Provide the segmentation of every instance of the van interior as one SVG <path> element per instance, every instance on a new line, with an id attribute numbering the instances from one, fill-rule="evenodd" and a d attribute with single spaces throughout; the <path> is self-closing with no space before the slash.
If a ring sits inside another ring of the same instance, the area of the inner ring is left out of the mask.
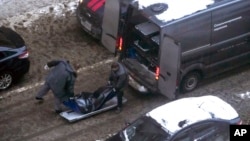
<path id="1" fill-rule="evenodd" d="M 150 71 L 155 72 L 156 67 L 158 63 L 158 57 L 160 36 L 159 33 L 159 27 L 143 18 L 143 16 L 137 17 L 139 16 L 135 16 L 131 18 L 130 29 L 131 32 L 129 32 L 127 48 L 126 54 L 126 58 L 134 59 L 138 61 L 141 65 L 142 64 L 150 70 Z"/>

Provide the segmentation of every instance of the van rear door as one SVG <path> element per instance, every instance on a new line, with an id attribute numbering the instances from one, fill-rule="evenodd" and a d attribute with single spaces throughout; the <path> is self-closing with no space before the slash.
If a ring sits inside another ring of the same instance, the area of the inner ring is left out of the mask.
<path id="1" fill-rule="evenodd" d="M 159 75 L 158 86 L 160 93 L 169 98 L 170 99 L 175 99 L 176 95 L 177 85 L 179 74 L 181 51 L 180 45 L 170 37 L 163 33 L 162 35 L 161 33 L 161 38 L 159 60 L 160 60 L 159 65 L 160 74 Z"/>
<path id="2" fill-rule="evenodd" d="M 103 20 L 102 28 L 102 32 L 101 41 L 104 46 L 110 51 L 113 53 L 115 52 L 116 40 L 116 38 L 118 30 L 120 14 L 120 1 L 118 0 L 106 0 L 105 5 Z"/>

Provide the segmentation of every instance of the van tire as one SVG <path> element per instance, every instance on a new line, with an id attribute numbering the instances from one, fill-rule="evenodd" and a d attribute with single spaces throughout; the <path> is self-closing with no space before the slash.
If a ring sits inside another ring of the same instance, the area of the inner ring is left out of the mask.
<path id="1" fill-rule="evenodd" d="M 193 71 L 195 72 L 191 72 L 184 76 L 184 77 L 181 82 L 181 93 L 186 93 L 194 90 L 197 86 L 200 81 L 201 77 L 201 74 L 197 71 Z"/>

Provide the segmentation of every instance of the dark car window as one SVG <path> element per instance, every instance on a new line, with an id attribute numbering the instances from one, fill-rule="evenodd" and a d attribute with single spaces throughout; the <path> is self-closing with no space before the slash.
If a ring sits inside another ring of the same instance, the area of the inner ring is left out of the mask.
<path id="1" fill-rule="evenodd" d="M 215 128 L 217 128 L 213 126 L 216 125 L 212 122 L 208 122 L 206 123 L 202 123 L 198 125 L 191 127 L 194 134 L 194 138 L 198 140 L 206 136 L 209 136 L 209 134 L 213 134 L 215 132 Z"/>
<path id="2" fill-rule="evenodd" d="M 219 123 L 215 123 L 214 125 L 215 129 L 214 127 L 214 132 L 212 132 L 214 133 L 210 132 L 212 134 L 206 134 L 205 137 L 204 137 L 199 141 L 229 141 L 229 123 L 223 122 Z"/>
<path id="3" fill-rule="evenodd" d="M 10 56 L 16 53 L 17 52 L 11 51 L 5 51 L 6 56 Z"/>
<path id="4" fill-rule="evenodd" d="M 5 56 L 3 52 L 0 52 L 0 60 L 4 58 Z"/>
<path id="5" fill-rule="evenodd" d="M 136 122 L 127 127 L 121 134 L 123 134 L 123 140 L 129 139 L 129 141 L 166 141 L 167 139 L 170 135 L 164 130 L 162 128 L 155 120 L 149 117 L 145 116 L 136 121 Z"/>
<path id="6" fill-rule="evenodd" d="M 176 137 L 171 141 L 192 141 L 191 134 L 190 136 L 189 130 L 184 130 L 186 131 L 183 131 L 177 134 Z"/>
<path id="7" fill-rule="evenodd" d="M 192 127 L 192 131 L 194 135 L 194 140 L 199 141 L 225 141 L 229 140 L 229 123 L 221 121 L 208 121 L 196 125 Z"/>
<path id="8" fill-rule="evenodd" d="M 227 131 L 223 132 L 218 132 L 210 138 L 214 141 L 229 141 L 230 140 L 229 136 L 229 132 L 225 132 Z"/>
<path id="9" fill-rule="evenodd" d="M 16 53 L 13 51 L 1 51 L 0 54 L 0 59 L 3 59 Z"/>

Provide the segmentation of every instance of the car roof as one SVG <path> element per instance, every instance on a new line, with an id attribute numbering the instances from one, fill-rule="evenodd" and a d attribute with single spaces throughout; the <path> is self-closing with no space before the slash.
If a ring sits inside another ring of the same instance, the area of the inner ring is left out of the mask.
<path id="1" fill-rule="evenodd" d="M 232 4 L 236 2 L 239 2 L 241 0 L 153 0 L 149 1 L 143 0 L 134 0 L 133 6 L 140 10 L 141 10 L 145 13 L 142 13 L 149 18 L 152 21 L 161 27 L 166 26 L 169 24 L 183 20 L 191 16 L 195 16 L 196 14 L 200 14 L 208 10 L 210 10 L 221 7 L 218 5 Z"/>
<path id="2" fill-rule="evenodd" d="M 233 107 L 221 99 L 215 96 L 209 95 L 206 96 L 185 98 L 174 101 L 161 106 L 147 113 L 146 116 L 149 116 L 154 119 L 162 126 L 172 134 L 187 126 L 188 125 L 195 123 L 199 121 L 210 119 L 215 119 L 232 120 L 239 117 L 238 113 L 237 113 Z M 179 125 L 181 121 L 186 121 L 185 125 L 181 127 Z"/>
<path id="3" fill-rule="evenodd" d="M 20 35 L 15 31 L 10 28 L 9 28 L 2 26 L 0 28 L 0 46 L 12 48 L 20 48 L 24 46 L 25 46 L 25 42 L 21 36 L 22 35 Z"/>
<path id="4" fill-rule="evenodd" d="M 160 3 L 163 4 L 167 4 L 167 8 L 168 7 L 165 11 L 155 15 L 158 20 L 167 22 L 168 21 L 176 19 L 178 19 L 187 15 L 189 15 L 200 10 L 206 9 L 208 5 L 210 5 L 214 3 L 214 0 L 147 0 L 149 1 L 143 0 L 135 0 L 138 1 L 138 8 L 140 9 L 144 9 L 148 7 L 149 6 Z"/>

